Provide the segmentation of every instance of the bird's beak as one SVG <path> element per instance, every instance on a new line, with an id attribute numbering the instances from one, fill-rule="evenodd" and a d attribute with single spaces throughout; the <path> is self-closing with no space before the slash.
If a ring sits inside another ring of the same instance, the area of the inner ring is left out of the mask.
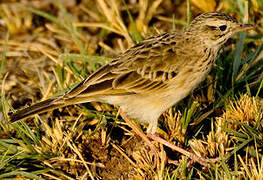
<path id="1" fill-rule="evenodd" d="M 233 32 L 236 32 L 234 33 L 239 32 L 247 30 L 250 30 L 254 28 L 254 26 L 250 24 L 239 24 L 234 28 Z"/>

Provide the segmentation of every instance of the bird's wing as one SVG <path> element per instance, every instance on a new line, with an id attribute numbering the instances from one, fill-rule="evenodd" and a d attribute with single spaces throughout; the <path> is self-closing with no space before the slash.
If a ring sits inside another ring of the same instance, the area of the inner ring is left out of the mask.
<path id="1" fill-rule="evenodd" d="M 67 97 L 72 97 L 78 95 L 94 95 L 101 94 L 105 95 L 141 93 L 149 93 L 163 89 L 168 87 L 169 81 L 176 77 L 180 68 L 184 66 L 185 62 L 184 56 L 184 52 L 179 50 L 183 49 L 178 47 L 181 43 L 182 35 L 175 32 L 173 33 L 165 33 L 145 40 L 129 49 L 111 62 L 105 65 L 65 95 Z"/>

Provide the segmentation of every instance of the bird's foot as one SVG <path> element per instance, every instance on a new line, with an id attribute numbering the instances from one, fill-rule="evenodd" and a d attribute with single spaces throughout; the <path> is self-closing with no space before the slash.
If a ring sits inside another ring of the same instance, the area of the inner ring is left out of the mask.
<path id="1" fill-rule="evenodd" d="M 153 154 L 154 159 L 154 163 L 156 166 L 161 157 L 160 156 L 160 152 L 157 148 L 152 142 L 149 138 L 150 138 L 156 142 L 157 142 L 166 146 L 186 156 L 191 159 L 191 163 L 196 162 L 204 166 L 208 166 L 211 164 L 209 163 L 214 163 L 221 159 L 220 158 L 208 159 L 201 157 L 198 156 L 175 145 L 156 135 L 151 133 L 147 133 L 147 135 L 144 134 L 142 130 L 138 127 L 136 123 L 135 123 L 127 117 L 127 115 L 121 110 L 120 109 L 120 114 L 127 124 L 132 128 L 134 132 L 142 138 L 144 142 L 148 145 L 150 149 Z M 169 163 L 169 158 L 168 161 Z"/>
<path id="2" fill-rule="evenodd" d="M 163 139 L 160 137 L 153 134 L 148 134 L 148 138 L 149 137 L 153 140 L 154 140 L 159 143 L 164 145 L 186 156 L 192 160 L 192 161 L 197 162 L 202 165 L 204 166 L 208 166 L 211 164 L 209 163 L 214 163 L 218 161 L 219 159 L 220 158 L 209 159 L 203 158 L 198 156 L 193 153 L 187 151 L 169 142 L 164 139 Z M 169 160 L 168 161 L 169 163 Z"/>

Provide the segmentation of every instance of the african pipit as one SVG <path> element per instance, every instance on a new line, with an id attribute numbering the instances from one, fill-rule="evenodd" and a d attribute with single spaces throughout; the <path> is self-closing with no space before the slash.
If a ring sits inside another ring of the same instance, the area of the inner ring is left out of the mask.
<path id="1" fill-rule="evenodd" d="M 103 66 L 64 95 L 46 100 L 16 112 L 10 116 L 11 122 L 13 122 L 37 113 L 42 113 L 57 108 L 73 104 L 95 101 L 105 102 L 111 104 L 117 105 L 130 117 L 140 122 L 149 124 L 147 132 L 154 134 L 157 129 L 158 118 L 165 110 L 178 102 L 188 95 L 192 90 L 196 88 L 209 72 L 216 58 L 219 49 L 234 33 L 246 30 L 253 29 L 252 25 L 239 23 L 234 19 L 228 15 L 220 12 L 211 12 L 202 14 L 194 19 L 189 26 L 182 31 L 177 31 L 169 33 L 164 33 L 147 39 L 127 50 L 112 61 Z"/>

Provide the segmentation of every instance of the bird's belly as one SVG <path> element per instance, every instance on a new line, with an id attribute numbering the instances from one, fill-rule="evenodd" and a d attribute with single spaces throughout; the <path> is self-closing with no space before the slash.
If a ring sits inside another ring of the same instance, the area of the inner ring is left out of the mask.
<path id="1" fill-rule="evenodd" d="M 124 112 L 126 112 L 129 117 L 134 119 L 141 123 L 149 124 L 154 121 L 158 119 L 161 114 L 167 109 L 181 100 L 189 94 L 189 90 L 184 89 L 186 88 L 181 88 L 170 92 L 166 91 L 166 92 L 152 94 L 142 95 L 136 94 L 132 95 L 118 96 L 110 96 L 104 97 L 104 101 L 110 104 L 114 104 L 120 106 Z"/>
<path id="2" fill-rule="evenodd" d="M 175 84 L 173 85 L 171 85 L 170 88 L 169 92 L 165 93 L 167 94 L 166 99 L 170 101 L 167 108 L 177 103 L 187 96 L 188 95 L 203 81 L 206 76 L 207 73 L 197 73 L 188 76 L 182 77 L 180 77 L 173 82 L 171 82 Z"/>
<path id="3" fill-rule="evenodd" d="M 188 95 L 193 89 L 197 87 L 199 83 L 205 78 L 200 75 L 193 75 L 186 78 L 181 78 L 177 80 L 170 85 L 168 89 L 159 92 L 155 92 L 150 94 L 137 94 L 113 96 L 106 96 L 102 98 L 103 101 L 110 104 L 114 104 L 119 106 L 126 112 L 129 117 L 134 119 L 139 122 L 149 124 L 153 121 L 158 119 L 161 114 L 167 109 L 180 101 Z"/>
<path id="4" fill-rule="evenodd" d="M 159 95 L 152 96 L 150 95 L 146 95 L 132 94 L 134 95 L 116 96 L 112 96 L 104 97 L 104 101 L 110 104 L 114 104 L 120 106 L 120 107 L 128 116 L 129 117 L 141 123 L 150 124 L 153 120 L 158 119 L 161 114 L 165 109 L 167 102 L 163 101 L 162 100 Z"/>

